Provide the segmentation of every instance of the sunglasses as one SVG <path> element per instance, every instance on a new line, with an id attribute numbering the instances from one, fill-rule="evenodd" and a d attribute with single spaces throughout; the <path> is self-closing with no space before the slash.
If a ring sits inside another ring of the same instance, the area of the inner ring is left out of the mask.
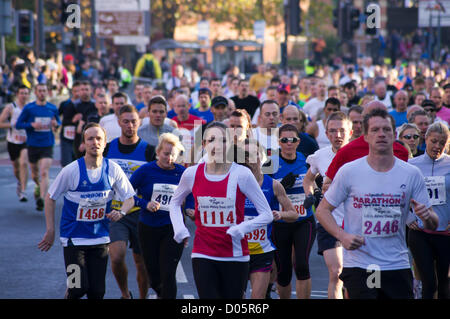
<path id="1" fill-rule="evenodd" d="M 421 136 L 415 134 L 413 135 L 403 135 L 403 138 L 410 140 L 412 137 L 415 141 L 416 140 Z"/>
<path id="2" fill-rule="evenodd" d="M 280 141 L 281 143 L 285 144 L 289 142 L 294 143 L 295 143 L 300 140 L 298 139 L 300 138 L 293 137 L 289 137 L 291 138 L 283 137 L 285 138 L 281 138 Z"/>

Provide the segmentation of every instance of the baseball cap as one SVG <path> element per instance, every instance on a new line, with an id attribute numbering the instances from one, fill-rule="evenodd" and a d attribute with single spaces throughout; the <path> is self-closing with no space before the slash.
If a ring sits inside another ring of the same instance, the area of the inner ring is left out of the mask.
<path id="1" fill-rule="evenodd" d="M 218 97 L 214 97 L 211 102 L 211 107 L 218 107 L 222 105 L 225 107 L 229 106 L 228 105 L 228 101 L 225 97 L 221 96 L 216 96 Z"/>
<path id="2" fill-rule="evenodd" d="M 278 86 L 277 91 L 278 92 L 285 92 L 290 93 L 290 89 L 289 85 L 287 85 L 283 83 L 282 83 Z"/>
<path id="3" fill-rule="evenodd" d="M 66 54 L 64 58 L 64 61 L 74 61 L 74 59 L 73 55 L 69 54 Z"/>
<path id="4" fill-rule="evenodd" d="M 421 105 L 424 108 L 428 106 L 430 106 L 434 109 L 436 109 L 436 104 L 431 100 L 427 99 L 423 101 Z"/>

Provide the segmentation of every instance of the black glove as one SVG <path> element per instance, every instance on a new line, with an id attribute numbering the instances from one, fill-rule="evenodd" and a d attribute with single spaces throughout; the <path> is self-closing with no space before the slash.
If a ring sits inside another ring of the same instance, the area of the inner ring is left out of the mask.
<path id="1" fill-rule="evenodd" d="M 314 191 L 315 204 L 314 202 L 314 204 L 316 208 L 317 208 L 320 203 L 321 199 L 322 201 L 323 196 L 322 191 L 320 189 L 316 188 Z"/>
<path id="2" fill-rule="evenodd" d="M 281 181 L 281 183 L 285 190 L 292 188 L 292 187 L 295 183 L 296 179 L 298 176 L 299 175 L 294 175 L 291 171 L 289 174 L 284 177 Z"/>
<path id="3" fill-rule="evenodd" d="M 315 200 L 316 200 L 314 195 L 311 194 L 307 196 L 304 201 L 303 205 L 305 209 L 309 209 L 310 208 L 315 204 Z"/>

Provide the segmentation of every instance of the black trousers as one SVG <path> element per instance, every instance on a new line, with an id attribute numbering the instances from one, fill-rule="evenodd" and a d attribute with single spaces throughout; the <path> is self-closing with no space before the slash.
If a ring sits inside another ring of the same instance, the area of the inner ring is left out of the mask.
<path id="1" fill-rule="evenodd" d="M 139 244 L 146 268 L 150 283 L 150 287 L 156 292 L 159 298 L 164 299 L 175 299 L 177 294 L 176 271 L 178 263 L 182 255 L 184 244 L 178 244 L 173 238 L 174 234 L 172 224 L 159 227 L 151 227 L 139 221 L 138 226 L 138 232 Z"/>
<path id="2" fill-rule="evenodd" d="M 438 293 L 438 299 L 450 299 L 449 286 L 449 281 L 448 274 L 450 262 L 450 237 L 443 235 L 425 233 L 424 231 L 409 230 L 408 240 L 409 248 L 413 257 L 422 282 L 422 299 L 432 299 L 437 289 Z"/>
<path id="3" fill-rule="evenodd" d="M 203 258 L 192 258 L 193 273 L 199 297 L 199 299 L 241 299 L 243 298 L 249 274 L 249 262 L 219 261 Z"/>
<path id="4" fill-rule="evenodd" d="M 66 271 L 68 278 L 67 283 L 68 287 L 67 296 L 68 299 L 79 299 L 86 295 L 88 299 L 103 299 L 105 292 L 105 282 L 108 259 L 108 244 L 100 244 L 102 245 L 82 246 L 68 246 L 63 249 Z"/>

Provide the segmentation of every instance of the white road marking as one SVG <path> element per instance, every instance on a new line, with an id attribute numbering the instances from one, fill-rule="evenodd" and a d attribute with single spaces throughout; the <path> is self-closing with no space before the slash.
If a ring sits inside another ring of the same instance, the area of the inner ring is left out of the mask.
<path id="1" fill-rule="evenodd" d="M 181 262 L 179 262 L 176 271 L 176 279 L 178 283 L 187 283 L 188 281 L 182 266 Z"/>

